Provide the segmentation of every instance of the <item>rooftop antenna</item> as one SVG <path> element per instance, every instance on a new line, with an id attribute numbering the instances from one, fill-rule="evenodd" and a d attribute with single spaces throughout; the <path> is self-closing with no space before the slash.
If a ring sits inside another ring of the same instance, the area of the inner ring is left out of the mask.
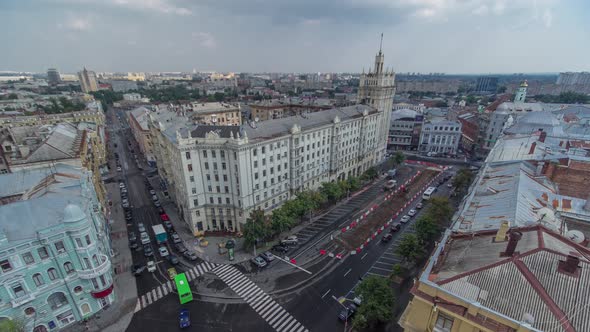
<path id="1" fill-rule="evenodd" d="M 379 52 L 381 55 L 382 49 L 383 35 L 383 33 L 381 33 L 380 46 Z"/>

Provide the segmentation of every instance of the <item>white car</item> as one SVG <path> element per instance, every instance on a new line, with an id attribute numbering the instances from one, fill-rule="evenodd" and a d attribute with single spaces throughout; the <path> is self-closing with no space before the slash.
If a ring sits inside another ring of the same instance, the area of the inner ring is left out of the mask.
<path id="1" fill-rule="evenodd" d="M 118 173 L 119 172 L 123 171 L 122 170 L 122 169 L 119 165 L 117 168 Z"/>
<path id="2" fill-rule="evenodd" d="M 153 189 L 152 189 L 148 192 L 152 195 L 156 195 L 156 191 Z"/>
<path id="3" fill-rule="evenodd" d="M 453 186 L 452 182 L 449 182 L 447 185 L 448 188 L 452 188 Z"/>
<path id="4" fill-rule="evenodd" d="M 122 201 L 122 205 L 124 208 L 128 208 L 129 207 L 129 203 L 127 199 L 123 199 Z"/>
<path id="5" fill-rule="evenodd" d="M 142 223 L 138 223 L 138 229 L 140 233 L 145 232 L 146 232 L 146 229 L 144 224 Z"/>
<path id="6" fill-rule="evenodd" d="M 124 182 L 120 182 L 119 184 L 119 188 L 122 188 L 120 189 L 125 188 L 125 183 Z"/>
<path id="7" fill-rule="evenodd" d="M 166 247 L 159 247 L 159 252 L 162 257 L 165 257 L 169 255 L 169 252 Z"/>
<path id="8" fill-rule="evenodd" d="M 410 209 L 412 210 L 408 211 L 408 216 L 412 217 L 416 215 L 417 211 L 413 209 Z"/>
<path id="9" fill-rule="evenodd" d="M 140 235 L 140 240 L 142 244 L 149 244 L 151 241 L 148 234 L 145 232 L 141 232 Z"/>
<path id="10" fill-rule="evenodd" d="M 406 215 L 405 215 L 401 218 L 400 222 L 405 224 L 406 223 L 410 220 L 410 216 Z"/>
<path id="11" fill-rule="evenodd" d="M 171 237 L 173 241 L 173 243 L 178 243 L 182 242 L 182 241 L 178 234 L 177 233 L 173 233 L 171 236 Z"/>
<path id="12" fill-rule="evenodd" d="M 150 272 L 155 272 L 156 270 L 156 266 L 154 262 L 155 261 L 149 260 L 147 263 L 147 270 Z"/>

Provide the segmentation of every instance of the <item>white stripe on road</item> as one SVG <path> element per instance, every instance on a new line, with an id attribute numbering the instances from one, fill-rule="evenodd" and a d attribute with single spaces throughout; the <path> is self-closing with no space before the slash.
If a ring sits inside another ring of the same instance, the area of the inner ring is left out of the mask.
<path id="1" fill-rule="evenodd" d="M 328 295 L 329 292 L 330 294 L 331 289 L 330 289 L 328 290 L 327 290 L 321 298 L 323 299 L 326 295 Z"/>
<path id="2" fill-rule="evenodd" d="M 350 268 L 344 275 L 345 278 L 352 270 L 352 268 Z"/>
<path id="3" fill-rule="evenodd" d="M 366 252 L 361 258 L 361 260 L 365 258 L 368 254 L 368 252 Z"/>

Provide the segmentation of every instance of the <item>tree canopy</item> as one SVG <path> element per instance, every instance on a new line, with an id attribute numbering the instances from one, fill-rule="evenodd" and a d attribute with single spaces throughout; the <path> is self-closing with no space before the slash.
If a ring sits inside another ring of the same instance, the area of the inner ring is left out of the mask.
<path id="1" fill-rule="evenodd" d="M 419 243 L 417 236 L 413 234 L 405 234 L 400 241 L 396 251 L 406 262 L 412 263 L 419 259 L 422 256 L 423 252 L 422 246 Z"/>
<path id="2" fill-rule="evenodd" d="M 464 168 L 460 170 L 459 170 L 453 180 L 453 185 L 456 189 L 457 191 L 461 191 L 468 188 L 472 181 L 474 176 L 471 170 L 467 169 L 468 168 Z"/>
<path id="3" fill-rule="evenodd" d="M 362 304 L 359 308 L 353 320 L 353 327 L 357 330 L 361 330 L 370 327 L 374 327 L 379 324 L 385 323 L 391 320 L 393 316 L 393 308 L 395 301 L 392 289 L 387 278 L 371 275 L 361 281 L 355 291 L 355 295 L 362 297 Z"/>
<path id="4" fill-rule="evenodd" d="M 261 241 L 265 239 L 269 236 L 269 232 L 271 228 L 267 225 L 267 219 L 265 215 L 264 216 L 264 211 L 260 209 L 255 209 L 257 210 L 252 211 L 249 217 L 243 227 L 243 231 L 245 243 L 245 247 L 250 247 L 255 245 L 257 241 Z"/>

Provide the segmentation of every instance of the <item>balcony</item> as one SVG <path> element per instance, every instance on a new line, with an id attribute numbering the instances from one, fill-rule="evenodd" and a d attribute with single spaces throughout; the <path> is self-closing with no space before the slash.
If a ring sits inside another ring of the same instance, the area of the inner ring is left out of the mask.
<path id="1" fill-rule="evenodd" d="M 11 303 L 13 308 L 19 307 L 20 306 L 24 304 L 34 300 L 36 298 L 35 295 L 31 294 L 27 294 L 25 295 L 12 300 Z"/>
<path id="2" fill-rule="evenodd" d="M 107 256 L 105 255 L 100 255 L 98 259 L 99 259 L 100 264 L 96 267 L 91 269 L 87 269 L 79 270 L 77 272 L 79 277 L 83 279 L 92 279 L 104 274 L 109 271 L 111 267 L 111 263 Z"/>
<path id="3" fill-rule="evenodd" d="M 113 283 L 109 283 L 111 284 L 109 285 L 103 289 L 99 290 L 95 290 L 91 291 L 91 296 L 98 299 L 103 298 L 109 296 L 112 292 L 114 288 L 114 284 Z"/>

